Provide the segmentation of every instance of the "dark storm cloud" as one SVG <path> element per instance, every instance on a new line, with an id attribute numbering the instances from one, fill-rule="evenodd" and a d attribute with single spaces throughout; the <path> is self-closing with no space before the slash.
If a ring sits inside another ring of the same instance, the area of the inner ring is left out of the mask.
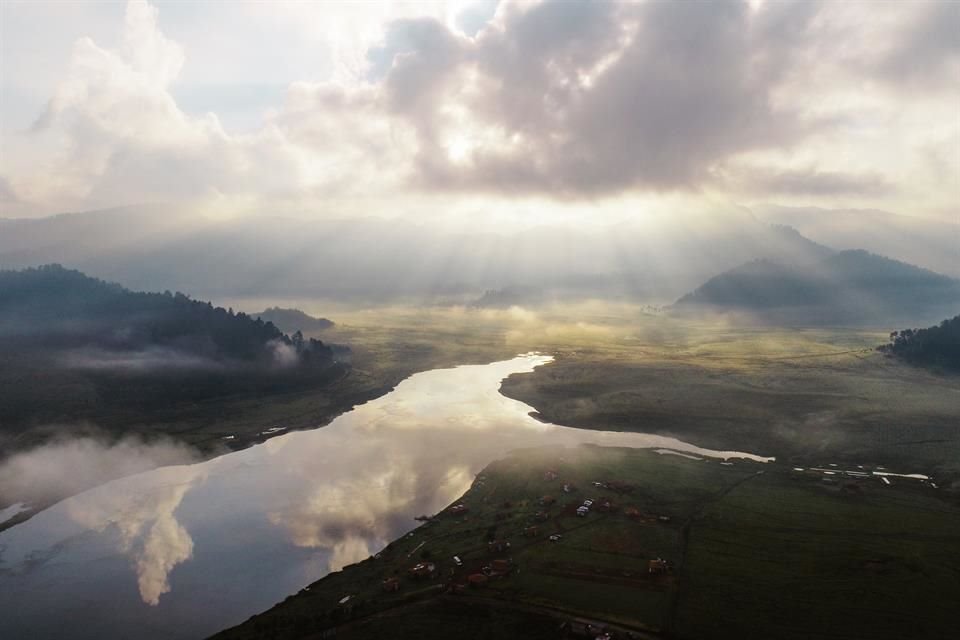
<path id="1" fill-rule="evenodd" d="M 727 0 L 716 2 L 651 2 L 640 5 L 599 2 L 548 2 L 528 8 L 508 7 L 498 28 L 487 28 L 476 40 L 456 39 L 434 20 L 402 21 L 389 31 L 385 45 L 371 54 L 374 62 L 395 51 L 387 81 L 393 108 L 406 111 L 422 131 L 424 122 L 435 122 L 439 91 L 447 79 L 475 72 L 475 92 L 466 99 L 471 116 L 513 142 L 508 148 L 478 148 L 469 166 L 453 166 L 430 140 L 421 146 L 419 165 L 423 181 L 432 186 L 579 195 L 602 194 L 638 187 L 669 189 L 694 187 L 705 179 L 714 164 L 735 153 L 783 144 L 801 136 L 805 128 L 789 110 L 771 106 L 771 93 L 790 62 L 792 51 L 817 9 L 814 2 L 774 2 L 752 12 L 744 2 Z"/>
<path id="2" fill-rule="evenodd" d="M 386 84 L 391 107 L 396 111 L 409 112 L 419 107 L 423 108 L 443 81 L 462 61 L 463 47 L 459 39 L 442 24 L 431 18 L 414 18 L 394 21 L 388 25 L 383 45 L 370 49 L 368 56 L 371 66 L 370 75 L 372 80 L 386 76 Z"/>

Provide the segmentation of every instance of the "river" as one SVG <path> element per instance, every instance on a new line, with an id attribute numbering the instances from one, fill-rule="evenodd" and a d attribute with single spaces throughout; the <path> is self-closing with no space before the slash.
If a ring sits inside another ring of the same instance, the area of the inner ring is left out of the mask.
<path id="1" fill-rule="evenodd" d="M 343 414 L 323 429 L 288 433 L 251 448 L 192 465 L 164 467 L 104 484 L 58 503 L 0 534 L 0 638 L 60 639 L 113 638 L 201 638 L 246 619 L 332 571 L 365 558 L 416 526 L 415 515 L 436 513 L 464 493 L 482 467 L 513 449 L 532 446 L 593 444 L 664 449 L 698 457 L 766 459 L 748 453 L 710 451 L 670 438 L 646 434 L 581 430 L 543 423 L 528 416 L 533 408 L 499 394 L 500 382 L 510 374 L 528 372 L 552 359 L 548 356 L 527 354 L 502 362 L 429 371 L 411 376 L 386 395 Z"/>

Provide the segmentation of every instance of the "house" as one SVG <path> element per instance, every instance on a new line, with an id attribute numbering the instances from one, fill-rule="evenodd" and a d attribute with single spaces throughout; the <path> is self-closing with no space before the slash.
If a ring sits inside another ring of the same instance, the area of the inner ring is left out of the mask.
<path id="1" fill-rule="evenodd" d="M 488 550 L 491 552 L 504 552 L 510 548 L 510 542 L 506 540 L 502 539 L 498 539 L 488 543 Z"/>
<path id="2" fill-rule="evenodd" d="M 547 481 L 552 481 L 556 480 L 559 476 L 555 471 L 549 470 L 544 473 L 544 479 Z"/>
<path id="3" fill-rule="evenodd" d="M 633 519 L 637 519 L 641 517 L 641 512 L 635 507 L 628 507 L 624 510 L 624 514 L 629 518 Z"/>
<path id="4" fill-rule="evenodd" d="M 409 569 L 408 573 L 412 578 L 419 579 L 425 579 L 434 577 L 436 574 L 436 567 L 434 563 L 430 562 L 422 562 Z"/>
<path id="5" fill-rule="evenodd" d="M 461 515 L 469 512 L 469 507 L 461 503 L 454 506 L 450 509 L 450 513 L 454 515 Z"/>
<path id="6" fill-rule="evenodd" d="M 476 573 L 468 576 L 467 579 L 469 585 L 475 587 L 479 587 L 485 585 L 488 579 L 487 576 L 481 573 Z"/>
<path id="7" fill-rule="evenodd" d="M 512 569 L 512 565 L 510 561 L 505 559 L 496 559 L 491 563 L 491 567 L 494 574 L 505 575 L 509 573 Z"/>
<path id="8" fill-rule="evenodd" d="M 648 573 L 655 575 L 666 574 L 669 570 L 669 564 L 664 560 L 660 558 L 648 560 Z"/>
<path id="9" fill-rule="evenodd" d="M 611 512 L 616 510 L 618 508 L 608 500 L 602 500 L 597 508 L 602 512 Z"/>
<path id="10" fill-rule="evenodd" d="M 548 495 L 544 495 L 540 500 L 540 504 L 544 506 L 548 506 L 553 505 L 556 501 L 555 497 Z"/>
<path id="11" fill-rule="evenodd" d="M 382 590 L 385 592 L 395 592 L 400 590 L 400 582 L 399 578 L 395 577 L 391 577 L 386 579 L 382 583 Z"/>
<path id="12" fill-rule="evenodd" d="M 539 528 L 536 526 L 531 526 L 524 529 L 524 536 L 529 537 L 537 537 L 539 534 Z"/>
<path id="13" fill-rule="evenodd" d="M 535 520 L 540 521 L 546 521 L 549 517 L 549 515 L 544 511 L 538 511 L 535 515 Z"/>
<path id="14" fill-rule="evenodd" d="M 576 512 L 577 516 L 581 517 L 585 517 L 589 512 L 589 507 L 585 506 L 581 506 L 577 508 Z"/>

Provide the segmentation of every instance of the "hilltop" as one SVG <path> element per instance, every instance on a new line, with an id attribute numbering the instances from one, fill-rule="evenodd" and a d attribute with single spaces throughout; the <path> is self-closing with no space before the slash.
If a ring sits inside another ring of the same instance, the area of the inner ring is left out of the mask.
<path id="1" fill-rule="evenodd" d="M 806 265 L 787 264 L 769 259 L 752 261 L 712 278 L 677 301 L 674 308 L 682 311 L 698 309 L 745 311 L 780 320 L 821 323 L 848 322 L 880 324 L 906 318 L 921 318 L 936 314 L 942 317 L 942 310 L 960 305 L 960 281 L 916 266 L 860 250 L 847 250 L 830 255 L 817 262 Z"/>
<path id="2" fill-rule="evenodd" d="M 334 327 L 334 322 L 325 318 L 313 317 L 298 309 L 290 308 L 271 307 L 261 312 L 251 314 L 251 316 L 273 324 L 285 332 L 293 334 L 298 331 L 305 332 L 316 332 Z"/>

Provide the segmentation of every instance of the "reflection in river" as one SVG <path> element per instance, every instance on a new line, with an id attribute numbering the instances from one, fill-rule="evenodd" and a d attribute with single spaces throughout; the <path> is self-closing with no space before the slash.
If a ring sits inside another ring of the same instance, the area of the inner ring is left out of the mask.
<path id="1" fill-rule="evenodd" d="M 393 392 L 343 415 L 321 430 L 289 433 L 252 448 L 194 465 L 166 467 L 109 483 L 77 495 L 0 534 L 0 637 L 44 638 L 136 637 L 141 638 L 198 638 L 241 621 L 330 572 L 367 557 L 414 526 L 413 516 L 439 511 L 463 493 L 483 466 L 513 449 L 525 446 L 591 443 L 613 446 L 656 447 L 702 457 L 740 457 L 767 460 L 744 453 L 710 451 L 669 438 L 642 434 L 579 430 L 542 423 L 528 416 L 531 407 L 499 394 L 499 381 L 513 373 L 528 372 L 551 358 L 532 354 L 503 362 L 419 373 L 401 383 Z"/>

